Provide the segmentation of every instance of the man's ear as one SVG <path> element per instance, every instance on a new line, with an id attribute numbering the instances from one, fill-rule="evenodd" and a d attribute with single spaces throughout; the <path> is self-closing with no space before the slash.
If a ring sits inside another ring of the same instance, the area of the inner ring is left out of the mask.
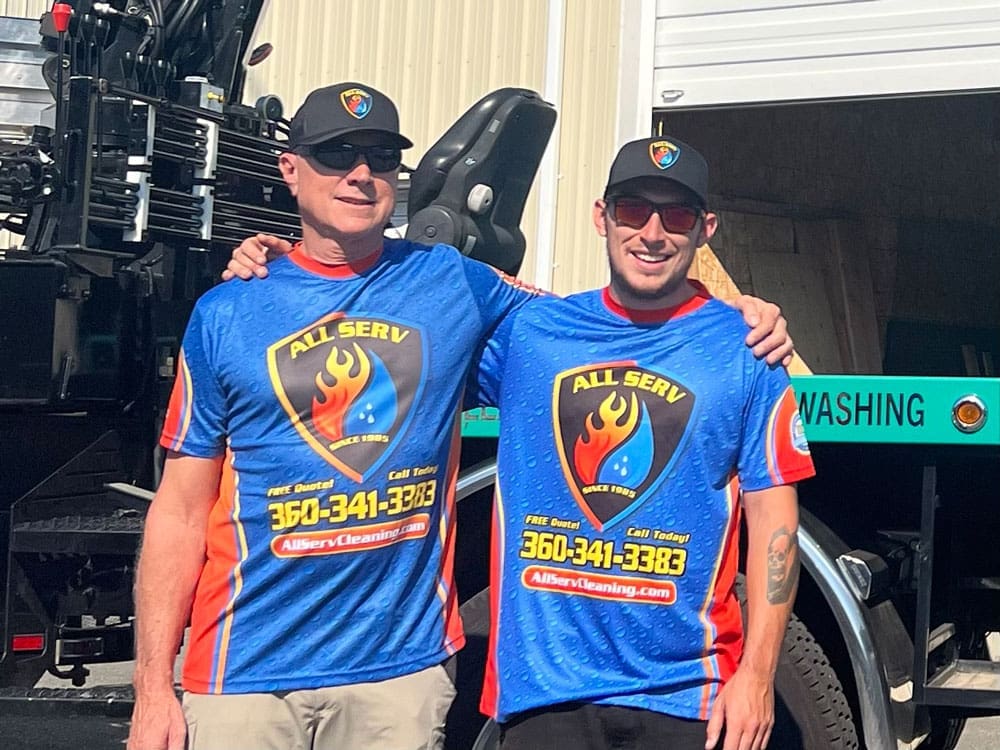
<path id="1" fill-rule="evenodd" d="M 607 218 L 606 209 L 607 205 L 605 201 L 601 199 L 597 199 L 594 203 L 592 214 L 593 222 L 599 236 L 606 237 L 608 232 L 607 227 Z"/>
<path id="2" fill-rule="evenodd" d="M 278 166 L 281 174 L 293 197 L 297 197 L 297 190 L 298 174 L 297 165 L 298 155 L 291 152 L 286 152 L 279 155 Z"/>
<path id="3" fill-rule="evenodd" d="M 702 222 L 702 226 L 698 241 L 697 246 L 701 246 L 707 243 L 715 233 L 718 227 L 718 217 L 716 213 L 706 212 Z"/>

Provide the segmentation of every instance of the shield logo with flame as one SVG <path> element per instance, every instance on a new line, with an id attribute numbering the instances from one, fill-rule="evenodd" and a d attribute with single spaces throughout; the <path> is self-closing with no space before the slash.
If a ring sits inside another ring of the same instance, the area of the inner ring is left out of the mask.
<path id="1" fill-rule="evenodd" d="M 296 430 L 317 453 L 347 476 L 357 481 L 364 480 L 389 452 L 408 423 L 412 405 L 422 390 L 425 357 L 424 338 L 417 328 L 386 319 L 346 317 L 344 313 L 332 313 L 273 344 L 268 350 L 268 367 L 274 390 Z"/>
<path id="2" fill-rule="evenodd" d="M 656 167 L 662 170 L 665 170 L 674 164 L 680 155 L 680 148 L 672 142 L 663 140 L 653 142 L 649 146 L 649 154 L 650 158 Z"/>
<path id="3" fill-rule="evenodd" d="M 634 362 L 615 362 L 577 368 L 558 374 L 554 387 L 554 416 L 557 447 L 567 484 L 587 518 L 599 531 L 612 526 L 638 508 L 667 473 L 685 438 L 695 401 L 694 393 L 670 376 L 639 367 Z"/>
<path id="4" fill-rule="evenodd" d="M 371 112 L 372 98 L 371 94 L 363 89 L 357 88 L 351 88 L 340 93 L 340 100 L 345 110 L 352 116 L 357 119 L 363 119 Z"/>

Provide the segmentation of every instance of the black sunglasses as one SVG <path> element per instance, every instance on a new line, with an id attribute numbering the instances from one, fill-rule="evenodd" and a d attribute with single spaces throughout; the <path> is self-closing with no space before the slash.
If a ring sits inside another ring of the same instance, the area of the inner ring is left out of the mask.
<path id="1" fill-rule="evenodd" d="M 314 145 L 300 147 L 297 151 L 310 156 L 322 165 L 335 170 L 348 170 L 352 168 L 358 163 L 359 159 L 363 157 L 373 172 L 391 172 L 400 166 L 402 158 L 401 149 L 387 146 L 358 146 L 348 143 L 339 143 L 333 144 L 323 143 Z"/>
<path id="2" fill-rule="evenodd" d="M 633 197 L 614 198 L 609 203 L 610 213 L 616 223 L 640 230 L 646 223 L 655 211 L 659 216 L 664 229 L 672 233 L 688 233 L 694 229 L 704 212 L 699 208 L 682 204 L 655 204 L 645 199 Z"/>

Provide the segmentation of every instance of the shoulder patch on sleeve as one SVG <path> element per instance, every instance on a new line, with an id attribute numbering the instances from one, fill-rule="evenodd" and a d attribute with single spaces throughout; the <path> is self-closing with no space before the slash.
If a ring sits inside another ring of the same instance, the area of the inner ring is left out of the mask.
<path id="1" fill-rule="evenodd" d="M 522 290 L 528 293 L 540 296 L 545 296 L 549 293 L 547 292 L 491 266 L 489 267 L 507 284 L 516 289 Z"/>

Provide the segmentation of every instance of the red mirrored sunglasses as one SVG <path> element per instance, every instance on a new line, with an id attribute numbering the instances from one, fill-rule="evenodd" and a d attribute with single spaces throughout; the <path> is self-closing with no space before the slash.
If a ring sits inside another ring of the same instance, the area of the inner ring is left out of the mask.
<path id="1" fill-rule="evenodd" d="M 704 212 L 699 208 L 683 204 L 656 204 L 641 198 L 622 197 L 611 199 L 608 204 L 611 215 L 616 223 L 640 230 L 646 223 L 655 211 L 659 216 L 661 223 L 667 232 L 685 234 L 693 230 Z"/>

